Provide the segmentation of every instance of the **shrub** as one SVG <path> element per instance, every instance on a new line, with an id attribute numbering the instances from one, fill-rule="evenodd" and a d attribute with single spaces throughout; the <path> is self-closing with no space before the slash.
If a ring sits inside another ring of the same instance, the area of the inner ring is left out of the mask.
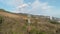
<path id="1" fill-rule="evenodd" d="M 36 29 L 32 29 L 30 32 L 30 34 L 47 34 L 44 32 L 42 32 Z"/>
<path id="2" fill-rule="evenodd" d="M 50 23 L 55 24 L 59 24 L 59 22 L 51 20 L 50 19 Z"/>
<path id="3" fill-rule="evenodd" d="M 38 31 L 36 29 L 32 29 L 30 32 L 30 34 L 38 34 Z"/>
<path id="4" fill-rule="evenodd" d="M 26 27 L 27 28 L 25 24 L 22 28 L 22 30 L 26 31 Z"/>
<path id="5" fill-rule="evenodd" d="M 0 24 L 2 24 L 3 19 L 1 15 L 0 18 Z"/>
<path id="6" fill-rule="evenodd" d="M 39 34 L 47 34 L 44 32 L 39 32 Z"/>

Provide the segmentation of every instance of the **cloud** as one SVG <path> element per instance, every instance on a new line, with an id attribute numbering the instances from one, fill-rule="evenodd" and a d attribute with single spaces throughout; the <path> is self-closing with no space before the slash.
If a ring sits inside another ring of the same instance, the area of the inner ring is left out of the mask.
<path id="1" fill-rule="evenodd" d="M 8 5 L 13 6 L 17 6 L 23 3 L 23 0 L 0 0 L 0 2 L 2 2 L 4 4 L 10 6 Z"/>
<path id="2" fill-rule="evenodd" d="M 29 11 L 27 11 L 29 6 L 28 4 L 22 4 L 17 7 L 16 8 L 15 12 L 18 13 L 24 13 Z"/>
<path id="3" fill-rule="evenodd" d="M 34 9 L 39 9 L 41 11 L 50 11 L 52 7 L 53 6 L 49 6 L 47 2 L 43 3 L 39 2 L 40 1 L 36 1 L 33 3 L 32 4 L 33 9 L 31 9 L 37 11 Z"/>
<path id="4" fill-rule="evenodd" d="M 48 1 L 46 0 L 46 2 L 44 2 L 40 0 L 40 1 L 36 0 L 31 3 L 29 2 L 28 3 L 24 3 L 24 0 L 0 0 L 0 4 L 3 8 L 9 10 L 10 8 L 11 12 L 15 12 L 15 13 L 30 13 L 30 14 L 37 14 L 39 15 L 42 14 L 42 15 L 49 15 L 49 16 L 58 16 L 58 15 L 60 16 L 59 14 L 60 14 L 59 12 L 60 11 L 60 9 L 56 6 L 57 8 L 55 8 L 55 6 L 49 5 L 49 3 L 52 4 L 51 2 L 55 2 L 56 0 L 49 0 Z M 23 8 L 23 7 L 25 7 Z M 32 1 L 32 0 L 31 1 Z M 53 3 L 54 4 L 54 3 Z M 1 7 L 0 8 L 1 8 Z M 57 8 L 58 8 L 58 9 Z M 58 14 L 57 14 L 58 13 Z"/>
<path id="5" fill-rule="evenodd" d="M 21 6 L 19 5 L 23 4 L 23 0 L 0 0 L 0 5 L 2 5 L 3 9 L 5 9 L 12 12 L 16 12 L 15 9 L 16 11 L 16 7 Z"/>
<path id="6" fill-rule="evenodd" d="M 37 14 L 40 12 L 49 11 L 51 11 L 53 7 L 54 6 L 49 6 L 47 2 L 43 3 L 38 1 L 39 0 L 34 1 L 31 5 L 30 3 L 30 7 L 32 7 L 30 13 Z M 24 13 L 22 12 L 29 13 L 28 9 L 29 11 L 29 8 L 25 8 L 29 6 L 28 2 L 26 5 L 28 5 L 24 8 L 21 8 L 25 11 L 21 11 L 20 12 Z M 19 9 L 20 8 L 21 5 L 18 6 L 19 8 L 16 9 Z M 24 5 L 24 4 L 23 3 L 23 5 Z M 18 11 L 18 12 L 19 12 L 19 11 Z"/>
<path id="7" fill-rule="evenodd" d="M 11 12 L 20 13 L 26 13 L 39 14 L 45 14 L 49 12 L 50 11 L 51 12 L 53 8 L 53 6 L 48 5 L 48 2 L 44 2 L 44 3 L 40 1 L 36 0 L 32 3 L 31 4 L 27 3 L 25 5 L 23 1 L 25 0 L 0 0 L 0 2 L 1 2 L 6 5 L 10 7 L 11 5 L 13 8 L 13 12 L 11 9 Z M 4 2 L 3 3 L 3 1 L 4 1 Z M 23 7 L 24 7 L 24 8 L 23 9 Z"/>

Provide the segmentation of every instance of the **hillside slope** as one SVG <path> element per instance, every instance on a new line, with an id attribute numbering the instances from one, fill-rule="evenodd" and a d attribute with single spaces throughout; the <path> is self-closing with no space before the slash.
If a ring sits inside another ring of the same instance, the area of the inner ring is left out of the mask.
<path id="1" fill-rule="evenodd" d="M 6 10 L 0 10 L 0 34 L 30 34 L 28 33 L 33 34 L 60 34 L 60 26 L 59 28 L 60 24 L 58 24 L 50 23 L 50 19 L 48 18 L 38 17 L 40 18 L 33 16 L 35 15 L 32 16 L 31 14 L 31 18 L 29 19 L 31 19 L 31 23 L 29 27 L 28 23 L 27 18 L 28 20 L 27 15 L 21 14 L 10 13 L 5 11 Z"/>

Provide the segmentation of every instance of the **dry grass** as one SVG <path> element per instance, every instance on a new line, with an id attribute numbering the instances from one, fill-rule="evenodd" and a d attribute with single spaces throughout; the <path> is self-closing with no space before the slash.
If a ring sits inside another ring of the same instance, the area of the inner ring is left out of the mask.
<path id="1" fill-rule="evenodd" d="M 28 27 L 27 16 L 20 15 L 16 14 L 6 13 L 8 12 L 2 12 L 1 10 L 0 15 L 1 16 L 2 15 L 4 20 L 3 21 L 0 27 L 0 33 L 2 34 L 28 34 Z M 30 33 L 33 34 L 38 34 L 36 33 L 41 34 L 60 34 L 60 26 L 59 28 L 60 24 L 53 24 L 49 22 L 49 19 L 43 18 L 36 19 L 32 17 L 31 18 L 31 22 L 30 29 L 31 29 Z M 3 33 L 1 33 L 1 32 L 2 32 Z"/>

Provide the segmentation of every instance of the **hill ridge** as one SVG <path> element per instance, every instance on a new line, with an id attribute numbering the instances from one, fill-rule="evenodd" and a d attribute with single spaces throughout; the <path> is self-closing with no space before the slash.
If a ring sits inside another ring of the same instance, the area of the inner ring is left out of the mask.
<path id="1" fill-rule="evenodd" d="M 30 28 L 28 25 L 28 19 L 27 15 L 22 14 L 20 13 L 21 14 L 10 13 L 2 11 L 0 11 L 0 29 L 1 27 L 0 32 L 2 34 L 26 34 L 24 33 L 28 34 L 30 31 L 30 34 L 38 34 L 36 33 L 41 34 L 60 34 L 60 24 L 54 20 L 53 21 L 49 19 L 51 18 L 46 18 L 46 17 L 50 17 L 49 16 L 45 16 L 45 17 L 44 19 L 44 16 L 41 16 L 31 15 L 30 22 L 31 20 Z M 29 31 L 27 30 L 32 29 Z M 29 27 L 29 28 L 28 29 L 28 27 Z"/>

